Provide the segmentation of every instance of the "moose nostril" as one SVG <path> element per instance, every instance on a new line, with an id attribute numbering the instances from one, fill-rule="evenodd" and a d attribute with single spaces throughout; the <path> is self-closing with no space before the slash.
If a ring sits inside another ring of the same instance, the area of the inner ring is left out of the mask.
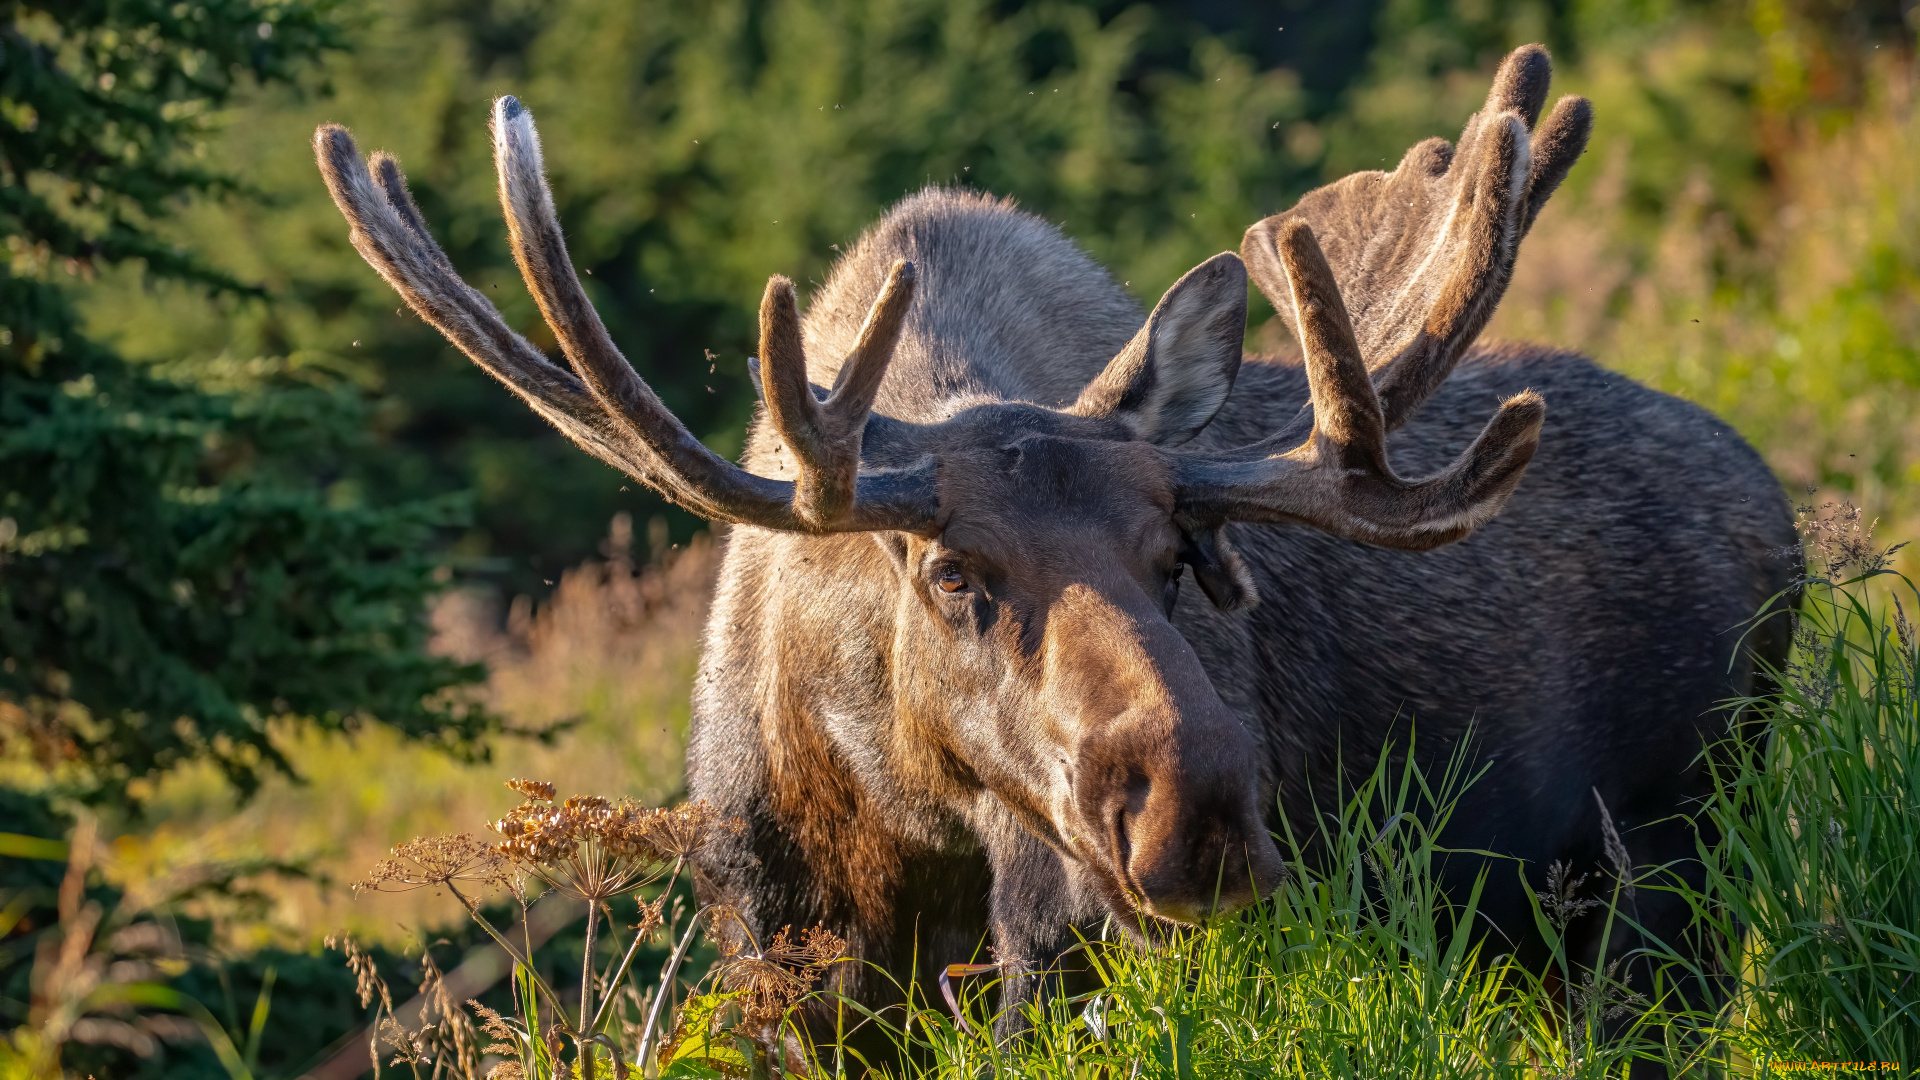
<path id="1" fill-rule="evenodd" d="M 1112 825 L 1114 841 L 1114 861 L 1115 869 L 1124 874 L 1130 860 L 1132 846 L 1129 826 L 1131 814 L 1125 804 L 1121 803 L 1114 808 Z"/>

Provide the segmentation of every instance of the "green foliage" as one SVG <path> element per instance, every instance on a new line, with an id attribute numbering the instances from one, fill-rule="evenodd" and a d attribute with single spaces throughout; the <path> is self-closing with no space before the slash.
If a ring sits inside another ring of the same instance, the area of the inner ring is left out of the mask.
<path id="1" fill-rule="evenodd" d="M 89 336 L 72 300 L 98 272 L 136 261 L 149 277 L 230 296 L 243 291 L 232 276 L 168 242 L 159 223 L 186 195 L 233 192 L 239 181 L 201 162 L 209 112 L 232 96 L 243 76 L 280 82 L 338 38 L 325 5 L 224 0 L 212 3 L 108 2 L 0 6 L 0 224 L 11 258 L 0 270 L 0 686 L 0 725 L 16 759 L 26 754 L 76 797 L 109 801 L 132 781 L 207 755 L 244 791 L 279 760 L 265 733 L 268 718 L 292 713 L 335 726 L 373 716 L 419 736 L 463 744 L 488 723 L 441 692 L 478 674 L 425 655 L 424 601 L 433 588 L 433 532 L 459 519 L 454 500 L 374 507 L 329 484 L 328 464 L 356 442 L 365 413 L 349 389 L 295 362 L 262 360 L 252 381 L 217 393 L 182 376 L 131 363 Z"/>
<path id="2" fill-rule="evenodd" d="M 1465 782 L 1457 761 L 1432 786 L 1412 764 L 1396 766 L 1385 759 L 1332 811 L 1320 815 L 1326 830 L 1310 844 L 1305 836 L 1287 835 L 1288 876 L 1272 896 L 1243 914 L 1175 935 L 1151 951 L 1103 939 L 1081 947 L 1101 986 L 1092 994 L 1026 1007 L 1033 1034 L 1023 1043 L 998 1044 L 992 1034 L 989 984 L 961 994 L 964 1027 L 941 1006 L 923 1002 L 873 1017 L 896 1040 L 910 1077 L 991 1076 L 1053 1078 L 1123 1075 L 1184 1080 L 1194 1077 L 1450 1077 L 1617 1076 L 1629 1060 L 1654 1051 L 1641 1022 L 1603 1036 L 1600 994 L 1568 1003 L 1549 993 L 1537 976 L 1490 950 L 1476 915 L 1479 891 L 1449 900 L 1438 887 L 1438 870 L 1450 851 L 1435 843 Z M 1488 872 L 1512 872 L 1496 862 Z"/>
<path id="3" fill-rule="evenodd" d="M 154 274 L 226 285 L 233 283 L 155 236 L 145 220 L 166 214 L 168 202 L 184 192 L 231 190 L 234 179 L 194 163 L 186 152 L 205 130 L 205 112 L 227 100 L 244 72 L 262 80 L 286 80 L 296 65 L 339 43 L 323 3 L 263 3 L 258 0 L 219 0 L 183 5 L 156 0 L 81 0 L 53 5 L 11 0 L 0 7 L 0 91 L 7 123 L 0 127 L 0 157 L 7 170 L 0 201 L 14 255 L 72 263 L 144 260 Z M 11 323 L 16 335 L 34 328 Z"/>
<path id="4" fill-rule="evenodd" d="M 1743 992 L 1736 1003 L 1741 1043 L 1753 1059 L 1912 1061 L 1920 1051 L 1920 1008 L 1913 991 L 1920 974 L 1920 713 L 1915 677 L 1920 670 L 1920 642 L 1900 605 L 1888 612 L 1888 601 L 1920 602 L 1920 591 L 1906 578 L 1876 572 L 1838 584 L 1819 576 L 1809 582 L 1797 657 L 1778 695 L 1753 702 L 1752 722 L 1770 738 L 1736 744 L 1706 811 L 1720 838 L 1700 851 L 1710 874 L 1705 895 L 1693 896 L 1702 922 L 1718 933 L 1726 970 L 1743 972 Z M 1893 583 L 1881 599 L 1868 593 L 1866 582 Z"/>
<path id="5" fill-rule="evenodd" d="M 725 1076 L 722 1067 L 744 1072 L 750 1067 L 751 1047 L 745 1052 L 726 1036 L 715 1032 L 718 1016 L 730 1003 L 745 997 L 744 992 L 716 992 L 693 996 L 681 1007 L 678 1023 L 687 1032 L 665 1056 L 660 1075 L 671 1078 L 715 1078 Z"/>

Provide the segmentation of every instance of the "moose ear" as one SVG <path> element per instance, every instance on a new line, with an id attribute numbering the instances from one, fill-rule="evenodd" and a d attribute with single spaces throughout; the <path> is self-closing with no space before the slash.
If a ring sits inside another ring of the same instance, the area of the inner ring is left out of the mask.
<path id="1" fill-rule="evenodd" d="M 1168 290 L 1137 335 L 1081 393 L 1069 411 L 1075 415 L 1114 418 L 1129 427 L 1137 439 L 1174 447 L 1193 438 L 1209 423 L 1230 394 L 1241 362 L 1247 303 L 1247 273 L 1238 255 L 1224 252 L 1192 269 Z"/>

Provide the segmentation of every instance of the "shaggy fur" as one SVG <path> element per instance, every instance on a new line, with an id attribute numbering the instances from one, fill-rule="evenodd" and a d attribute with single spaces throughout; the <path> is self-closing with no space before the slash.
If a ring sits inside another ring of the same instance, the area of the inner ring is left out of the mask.
<path id="1" fill-rule="evenodd" d="M 1413 149 L 1394 173 L 1351 176 L 1248 231 L 1246 264 L 1304 343 L 1300 359 L 1239 358 L 1247 279 L 1238 257 L 1219 255 L 1177 282 L 1148 317 L 1057 228 L 989 197 L 932 188 L 897 205 L 842 259 L 801 319 L 789 281 L 775 278 L 762 305 L 761 414 L 739 467 L 701 447 L 615 351 L 568 263 L 526 111 L 502 98 L 494 117 L 504 207 L 521 267 L 574 370 L 558 368 L 511 331 L 431 241 L 390 157 L 363 166 L 343 129 L 321 128 L 315 150 L 359 250 L 424 318 L 583 447 L 698 512 L 733 523 L 695 689 L 690 789 L 748 827 L 702 859 L 700 891 L 735 902 L 757 936 L 821 923 L 882 970 L 928 976 L 989 944 L 1023 994 L 1075 938 L 1108 916 L 1150 935 L 1155 918 L 1189 921 L 1248 902 L 1277 881 L 1276 814 L 1298 825 L 1388 746 L 1436 761 L 1464 743 L 1488 766 L 1442 841 L 1516 856 L 1536 878 L 1556 859 L 1583 870 L 1603 857 L 1596 791 L 1637 864 L 1690 866 L 1691 833 L 1672 817 L 1706 789 L 1699 747 L 1727 730 L 1720 702 L 1758 691 L 1758 662 L 1784 658 L 1784 619 L 1741 628 L 1792 576 L 1773 552 L 1794 542 L 1785 500 L 1759 457 L 1710 414 L 1550 348 L 1469 348 L 1505 288 L 1521 236 L 1586 142 L 1587 106 L 1566 99 L 1536 128 L 1549 74 L 1541 49 L 1511 56 L 1456 151 L 1436 139 Z M 1497 868 L 1482 910 L 1523 951 L 1539 951 L 1523 888 Z M 1639 923 L 1671 942 L 1688 917 L 1680 904 L 1642 892 Z M 890 980 L 850 963 L 835 974 L 840 988 L 876 1005 L 895 997 Z M 1602 962 L 1592 919 L 1569 934 L 1576 962 Z M 1460 858 L 1447 871 L 1464 888 L 1481 864 Z M 1190 567 L 1206 600 L 1180 591 Z"/>

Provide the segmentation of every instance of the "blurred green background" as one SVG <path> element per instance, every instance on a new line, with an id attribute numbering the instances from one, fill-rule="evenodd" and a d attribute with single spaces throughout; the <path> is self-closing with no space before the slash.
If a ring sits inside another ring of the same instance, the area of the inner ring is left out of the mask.
<path id="1" fill-rule="evenodd" d="M 891 202 L 931 182 L 995 191 L 1060 224 L 1148 305 L 1180 274 L 1319 182 L 1393 162 L 1420 137 L 1457 134 L 1507 49 L 1537 40 L 1554 50 L 1557 91 L 1589 94 L 1598 114 L 1593 144 L 1530 238 L 1491 334 L 1560 344 L 1719 411 L 1764 452 L 1796 499 L 1854 499 L 1896 540 L 1920 526 L 1920 162 L 1912 4 L 1890 0 L 1420 0 L 1138 3 L 959 0 L 184 0 L 0 1 L 0 218 L 9 252 L 0 297 L 0 783 L 20 807 L 0 832 L 61 834 L 76 814 L 97 815 L 112 844 L 96 887 L 139 890 L 190 867 L 227 866 L 229 886 L 153 905 L 204 921 L 205 963 L 237 965 L 229 994 L 251 1002 L 267 947 L 306 957 L 339 924 L 401 947 L 451 914 L 430 896 L 349 903 L 339 886 L 390 844 L 420 833 L 476 828 L 508 803 L 500 778 L 548 774 L 566 790 L 667 799 L 677 791 L 687 692 L 713 559 L 702 525 L 573 448 L 422 324 L 354 253 L 310 159 L 313 126 L 332 120 L 400 158 L 429 221 L 459 268 L 537 345 L 553 346 L 505 251 L 484 124 L 494 95 L 517 94 L 537 115 L 571 251 L 617 343 L 668 403 L 710 446 L 735 453 L 752 405 L 745 369 L 760 289 L 771 272 L 818 284 L 847 244 Z M 6 921 L 0 1028 L 29 1021 L 28 973 L 49 919 Z M 262 1069 L 291 1076 L 348 1019 L 340 989 L 310 994 L 310 1036 L 283 1035 Z M 59 867 L 0 856 L 0 905 L 49 912 Z M 1250 347 L 1287 350 L 1287 334 L 1255 295 Z M 214 1067 L 162 1052 L 113 1075 Z M 303 983 L 281 983 L 276 1016 L 300 1016 Z"/>

